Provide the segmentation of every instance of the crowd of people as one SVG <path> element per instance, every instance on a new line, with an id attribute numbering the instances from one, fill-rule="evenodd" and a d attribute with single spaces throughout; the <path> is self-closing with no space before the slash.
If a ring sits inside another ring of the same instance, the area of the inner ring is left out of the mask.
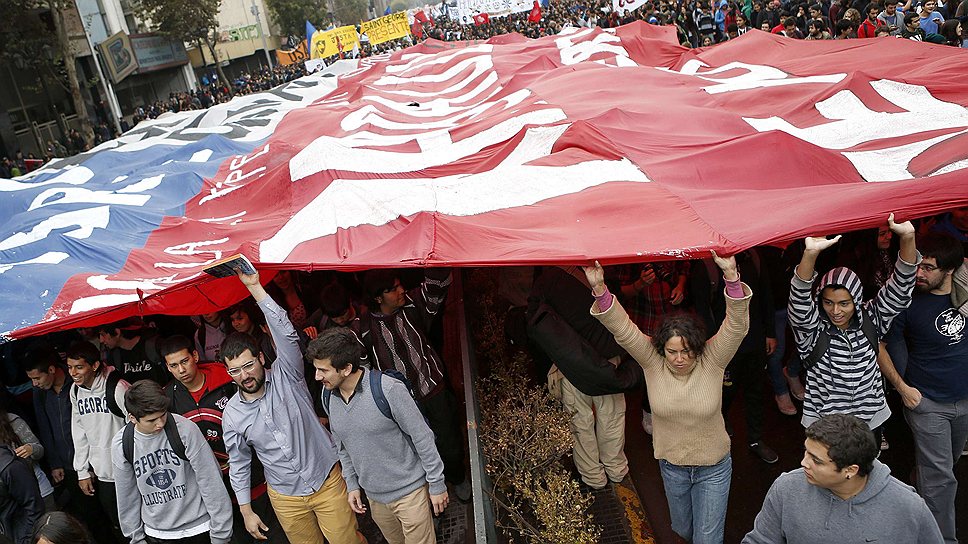
<path id="1" fill-rule="evenodd" d="M 508 309 L 507 349 L 526 349 L 572 418 L 573 462 L 582 481 L 595 490 L 627 478 L 625 393 L 644 388 L 642 431 L 651 435 L 675 532 L 688 542 L 722 543 L 736 446 L 726 417 L 742 391 L 749 454 L 774 464 L 779 457 L 763 440 L 763 414 L 768 405 L 791 417 L 799 414 L 806 438 L 801 468 L 777 478 L 745 542 L 854 542 L 863 540 L 929 543 L 956 542 L 955 466 L 968 442 L 968 271 L 963 264 L 968 238 L 968 206 L 916 222 L 889 220 L 879 229 L 806 239 L 785 249 L 761 246 L 730 256 L 603 267 L 548 266 L 500 276 L 501 305 Z M 131 319 L 7 344 L 5 362 L 31 381 L 30 400 L 6 398 L 0 421 L 0 530 L 18 544 L 38 541 L 30 532 L 54 521 L 89 531 L 86 542 L 293 542 L 360 543 L 357 516 L 369 512 L 389 543 L 434 543 L 434 520 L 453 498 L 471 498 L 457 400 L 442 351 L 439 318 L 453 273 L 447 269 L 353 273 L 280 271 L 264 286 L 258 273 L 237 272 L 251 297 L 227 308 L 193 318 L 168 316 Z M 887 398 L 897 395 L 915 440 L 916 490 L 896 479 L 876 457 L 889 444 L 881 431 L 892 414 Z"/>

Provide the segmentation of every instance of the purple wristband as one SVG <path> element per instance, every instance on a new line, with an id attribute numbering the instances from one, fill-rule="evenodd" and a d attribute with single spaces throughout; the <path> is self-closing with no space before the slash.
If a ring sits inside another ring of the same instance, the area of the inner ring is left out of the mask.
<path id="1" fill-rule="evenodd" d="M 726 294 L 731 298 L 740 299 L 745 297 L 745 293 L 742 284 L 741 280 L 737 277 L 736 281 L 729 281 L 724 279 L 726 287 Z"/>
<path id="2" fill-rule="evenodd" d="M 595 298 L 600 312 L 604 312 L 608 310 L 612 303 L 613 298 L 606 285 L 604 292 L 600 295 L 593 295 Z"/>

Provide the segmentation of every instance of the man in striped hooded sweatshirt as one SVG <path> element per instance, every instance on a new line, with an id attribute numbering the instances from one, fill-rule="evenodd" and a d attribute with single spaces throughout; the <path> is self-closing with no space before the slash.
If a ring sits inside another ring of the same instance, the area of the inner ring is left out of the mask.
<path id="1" fill-rule="evenodd" d="M 863 287 L 857 275 L 847 268 L 834 268 L 820 280 L 815 297 L 811 288 L 816 277 L 815 264 L 819 253 L 841 240 L 839 235 L 833 238 L 806 238 L 804 253 L 792 279 L 789 304 L 789 318 L 800 357 L 808 360 L 823 332 L 829 337 L 829 347 L 808 370 L 802 424 L 807 427 L 824 415 L 839 413 L 854 415 L 867 423 L 872 430 L 880 427 L 890 416 L 877 363 L 878 343 L 870 341 L 864 331 L 863 320 L 871 320 L 878 340 L 882 339 L 895 316 L 910 304 L 917 268 L 921 258 L 916 248 L 914 226 L 909 222 L 895 223 L 893 213 L 888 220 L 889 228 L 900 238 L 900 252 L 892 275 L 873 300 L 863 302 Z"/>

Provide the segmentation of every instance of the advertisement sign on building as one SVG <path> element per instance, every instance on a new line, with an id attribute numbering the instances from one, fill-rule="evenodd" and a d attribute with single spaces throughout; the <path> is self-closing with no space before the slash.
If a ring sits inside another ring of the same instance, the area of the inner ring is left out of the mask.
<path id="1" fill-rule="evenodd" d="M 113 35 L 98 45 L 99 48 L 110 78 L 114 83 L 118 83 L 128 76 L 135 72 L 139 67 L 130 39 L 123 31 Z"/>
<path id="2" fill-rule="evenodd" d="M 130 35 L 130 41 L 139 67 L 138 72 L 143 73 L 181 65 L 188 63 L 188 56 L 183 44 L 175 42 L 164 36 L 153 34 Z"/>

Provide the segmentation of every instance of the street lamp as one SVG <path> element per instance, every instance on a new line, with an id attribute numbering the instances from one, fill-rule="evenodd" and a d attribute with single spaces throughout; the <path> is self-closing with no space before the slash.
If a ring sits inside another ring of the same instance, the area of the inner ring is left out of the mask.
<path id="1" fill-rule="evenodd" d="M 266 38 L 261 25 L 260 11 L 258 6 L 256 0 L 252 0 L 250 11 L 255 17 L 256 19 L 264 51 L 270 70 L 274 67 L 270 56 Z"/>

